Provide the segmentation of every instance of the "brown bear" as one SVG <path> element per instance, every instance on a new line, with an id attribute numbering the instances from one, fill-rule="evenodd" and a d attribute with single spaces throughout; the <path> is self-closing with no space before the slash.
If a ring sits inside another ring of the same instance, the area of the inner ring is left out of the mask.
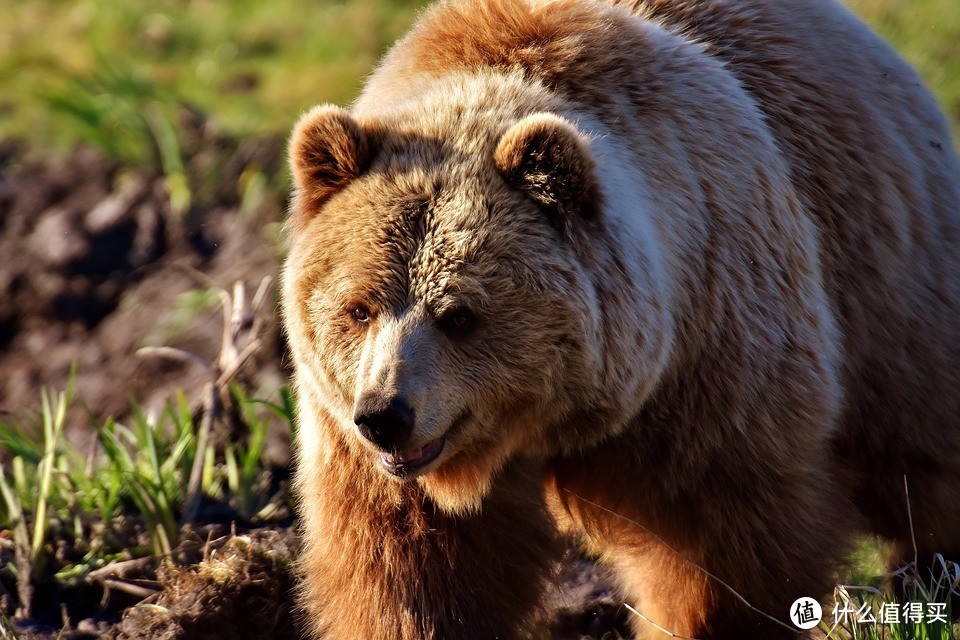
<path id="1" fill-rule="evenodd" d="M 323 105 L 303 116 L 291 138 L 290 159 L 295 186 L 283 295 L 299 405 L 297 484 L 304 537 L 302 603 L 317 638 L 381 640 L 516 638 L 534 611 L 568 535 L 613 567 L 642 637 L 794 638 L 788 610 L 798 596 L 824 597 L 853 534 L 869 530 L 892 540 L 895 562 L 936 552 L 960 557 L 960 168 L 947 125 L 916 75 L 891 49 L 833 0 L 449 0 L 430 9 L 385 58 L 350 111 Z"/>

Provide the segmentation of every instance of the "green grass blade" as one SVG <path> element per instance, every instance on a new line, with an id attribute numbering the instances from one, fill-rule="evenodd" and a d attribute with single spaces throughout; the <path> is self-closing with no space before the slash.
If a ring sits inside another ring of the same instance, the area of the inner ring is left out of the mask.
<path id="1" fill-rule="evenodd" d="M 26 547 L 30 544 L 30 539 L 25 520 L 23 507 L 19 499 L 8 482 L 4 473 L 0 470 L 0 490 L 6 509 L 6 517 L 8 525 L 14 532 L 14 538 L 20 546 Z"/>
<path id="2" fill-rule="evenodd" d="M 36 569 L 40 563 L 40 557 L 43 550 L 47 527 L 47 518 L 48 502 L 50 498 L 56 451 L 66 418 L 67 400 L 66 392 L 60 394 L 55 408 L 51 406 L 49 395 L 44 389 L 42 396 L 44 435 L 44 455 L 39 468 L 39 484 L 35 511 L 34 530 L 31 546 L 31 559 Z"/>

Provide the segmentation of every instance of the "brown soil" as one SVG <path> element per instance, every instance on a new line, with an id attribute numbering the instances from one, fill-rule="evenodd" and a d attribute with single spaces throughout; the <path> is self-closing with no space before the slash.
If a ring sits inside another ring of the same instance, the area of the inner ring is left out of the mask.
<path id="1" fill-rule="evenodd" d="M 135 396 L 147 411 L 158 409 L 177 387 L 198 394 L 207 374 L 196 366 L 135 356 L 139 346 L 156 345 L 180 347 L 209 360 L 217 355 L 220 339 L 219 311 L 214 307 L 193 310 L 185 306 L 183 295 L 213 284 L 228 288 L 239 279 L 253 289 L 263 277 L 276 273 L 277 258 L 273 245 L 265 235 L 265 224 L 280 220 L 283 204 L 281 198 L 265 199 L 252 211 L 243 212 L 236 186 L 242 173 L 252 167 L 264 167 L 275 175 L 281 147 L 279 141 L 259 141 L 237 145 L 226 153 L 218 179 L 225 186 L 215 189 L 197 187 L 197 205 L 183 216 L 171 213 L 163 178 L 151 172 L 131 172 L 86 148 L 54 161 L 31 161 L 16 144 L 0 144 L 0 290 L 6 293 L 0 297 L 0 410 L 15 413 L 37 404 L 41 387 L 64 389 L 75 362 L 77 395 L 93 416 L 119 416 L 129 411 L 129 399 Z M 264 348 L 252 368 L 254 389 L 276 390 L 285 378 L 280 369 L 281 343 L 274 313 L 270 315 Z"/>

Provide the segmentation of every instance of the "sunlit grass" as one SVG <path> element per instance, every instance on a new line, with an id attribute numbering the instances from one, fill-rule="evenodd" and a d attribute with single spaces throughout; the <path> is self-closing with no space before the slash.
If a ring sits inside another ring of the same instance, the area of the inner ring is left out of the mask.
<path id="1" fill-rule="evenodd" d="M 884 577 L 880 582 L 890 582 L 902 585 L 903 598 L 894 598 L 889 591 L 870 584 L 849 581 L 835 589 L 835 602 L 831 610 L 825 609 L 821 630 L 825 632 L 829 640 L 955 640 L 960 639 L 960 625 L 953 622 L 953 604 L 950 597 L 960 595 L 960 565 L 939 556 L 931 571 L 920 571 L 912 564 Z"/>
<path id="2" fill-rule="evenodd" d="M 236 521 L 257 524 L 289 514 L 286 492 L 273 482 L 272 471 L 264 457 L 268 432 L 276 428 L 293 430 L 294 405 L 291 393 L 284 386 L 271 401 L 252 399 L 235 378 L 259 348 L 264 309 L 272 279 L 265 277 L 248 305 L 244 284 L 236 282 L 232 292 L 216 287 L 223 323 L 220 353 L 215 362 L 207 362 L 192 353 L 169 347 L 143 347 L 139 357 L 160 357 L 187 360 L 208 371 L 201 407 L 192 406 L 180 391 L 156 414 L 146 414 L 135 401 L 123 420 L 87 415 L 96 439 L 91 449 L 82 451 L 66 437 L 64 426 L 71 411 L 73 372 L 67 390 L 56 395 L 41 391 L 41 409 L 16 415 L 0 414 L 0 453 L 4 461 L 0 475 L 0 578 L 16 585 L 17 620 L 29 619 L 38 585 L 74 586 L 110 563 L 143 559 L 154 561 L 172 556 L 185 526 L 201 521 L 204 503 L 215 502 L 232 509 Z M 143 597 L 143 587 L 126 585 Z M 149 542 L 139 542 L 142 531 Z"/>
<path id="3" fill-rule="evenodd" d="M 77 581 L 90 572 L 124 555 L 168 557 L 177 545 L 187 506 L 188 482 L 197 455 L 202 456 L 201 495 L 207 499 L 222 501 L 235 508 L 238 515 L 253 523 L 272 517 L 283 498 L 268 491 L 269 473 L 263 458 L 266 435 L 271 426 L 292 425 L 293 407 L 289 389 L 281 389 L 277 403 L 251 399 L 235 384 L 232 392 L 249 436 L 240 442 L 227 442 L 221 450 L 199 446 L 199 427 L 183 393 L 178 393 L 157 416 L 146 416 L 136 405 L 130 418 L 121 423 L 111 418 L 92 425 L 98 436 L 94 450 L 85 455 L 64 436 L 63 427 L 71 399 L 67 391 L 54 396 L 43 391 L 41 411 L 0 420 L 0 445 L 11 458 L 0 472 L 0 530 L 9 530 L 15 553 L 10 562 L 0 570 L 15 581 L 24 618 L 29 616 L 34 586 L 52 581 L 66 585 Z M 112 548 L 107 539 L 112 524 L 122 517 L 140 519 L 152 545 L 149 549 Z M 49 539 L 68 540 L 70 547 L 87 551 L 81 562 L 53 560 Z"/>
<path id="4" fill-rule="evenodd" d="M 933 90 L 952 122 L 955 138 L 960 134 L 960 4 L 955 0 L 844 0 L 845 4 L 870 24 L 902 54 L 920 73 L 926 84 Z"/>
<path id="5" fill-rule="evenodd" d="M 63 105 L 49 105 L 49 96 L 76 100 L 83 106 L 91 100 L 77 84 L 101 77 L 105 64 L 124 71 L 131 83 L 145 87 L 144 96 L 162 96 L 161 104 L 182 103 L 208 116 L 210 127 L 242 136 L 266 133 L 283 135 L 300 112 L 318 102 L 350 103 L 381 54 L 408 27 L 427 0 L 326 0 L 310 4 L 287 0 L 266 3 L 259 0 L 129 3 L 118 0 L 84 0 L 68 3 L 51 0 L 7 0 L 0 31 L 0 137 L 23 136 L 41 148 L 63 148 L 90 138 L 114 138 L 114 144 L 127 146 L 131 121 L 106 118 L 93 129 L 64 113 Z M 960 132 L 960 14 L 954 0 L 845 0 L 848 5 L 889 40 L 924 75 Z M 143 111 L 141 101 L 107 88 L 98 97 L 102 104 L 118 98 L 134 109 Z M 176 176 L 176 165 L 165 172 Z"/>
<path id="6" fill-rule="evenodd" d="M 129 3 L 116 0 L 84 0 L 67 4 L 52 0 L 10 1 L 4 3 L 4 17 L 0 24 L 0 108 L 0 137 L 19 134 L 43 143 L 63 146 L 75 142 L 80 132 L 41 104 L 43 95 L 70 90 L 71 79 L 95 76 L 105 60 L 128 67 L 131 77 L 171 95 L 210 116 L 214 125 L 242 135 L 286 131 L 299 112 L 321 101 L 348 102 L 356 93 L 364 76 L 390 43 L 411 23 L 419 0 L 361 0 L 305 4 L 294 0 L 215 2 L 183 2 Z"/>

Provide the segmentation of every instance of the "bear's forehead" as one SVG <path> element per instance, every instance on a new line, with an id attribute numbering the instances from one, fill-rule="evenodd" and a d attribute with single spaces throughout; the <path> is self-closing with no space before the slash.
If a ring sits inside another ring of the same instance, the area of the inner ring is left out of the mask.
<path id="1" fill-rule="evenodd" d="M 509 243 L 511 236 L 535 231 L 542 219 L 525 196 L 509 187 L 493 167 L 489 159 L 466 158 L 441 144 L 426 146 L 409 145 L 397 150 L 386 150 L 373 161 L 364 176 L 347 189 L 352 193 L 345 205 L 354 211 L 349 214 L 355 226 L 351 233 L 375 237 L 384 248 L 397 250 L 411 255 L 415 248 L 424 253 L 441 254 L 450 259 L 429 262 L 440 267 L 474 259 L 478 251 L 490 245 L 502 246 Z"/>
<path id="2" fill-rule="evenodd" d="M 511 257 L 504 253 L 505 239 L 498 236 L 502 226 L 496 223 L 495 206 L 473 188 L 461 183 L 456 186 L 432 183 L 427 188 L 422 182 L 408 180 L 377 181 L 374 176 L 368 183 L 362 197 L 339 203 L 326 226 L 332 263 L 336 265 L 335 271 L 347 289 L 361 288 L 362 294 L 387 307 L 405 307 L 416 301 L 435 303 L 448 296 L 478 296 L 489 286 L 489 280 L 503 277 Z M 414 181 L 421 187 L 411 188 Z"/>

